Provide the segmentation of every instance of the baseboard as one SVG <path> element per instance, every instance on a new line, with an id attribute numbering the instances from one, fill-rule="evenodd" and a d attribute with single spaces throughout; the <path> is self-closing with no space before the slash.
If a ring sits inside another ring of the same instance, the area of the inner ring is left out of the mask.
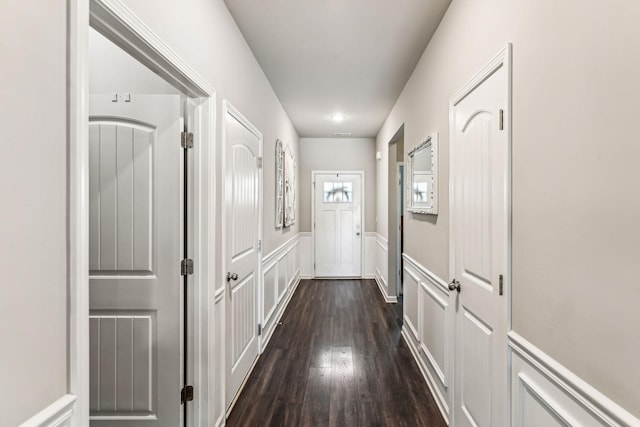
<path id="1" fill-rule="evenodd" d="M 225 425 L 226 421 L 226 417 L 224 411 L 223 411 L 218 418 L 215 423 L 215 427 L 220 427 Z"/>
<path id="2" fill-rule="evenodd" d="M 508 335 L 510 352 L 511 378 L 511 395 L 512 415 L 511 424 L 515 427 L 526 425 L 539 425 L 541 421 L 548 425 L 548 420 L 553 420 L 558 425 L 595 425 L 636 427 L 640 425 L 640 420 L 597 390 L 524 338 L 512 330 Z M 528 406 L 525 419 L 524 405 Z"/>
<path id="3" fill-rule="evenodd" d="M 415 346 L 412 340 L 406 335 L 404 326 L 401 331 L 401 336 L 409 348 L 412 355 L 417 364 L 422 375 L 426 382 L 431 393 L 446 424 L 449 425 L 449 408 L 445 397 L 441 393 L 434 379 L 428 369 L 423 364 L 419 355 L 419 351 Z"/>
<path id="4" fill-rule="evenodd" d="M 308 280 L 313 279 L 313 275 L 311 274 L 301 274 L 300 277 L 302 280 Z"/>
<path id="5" fill-rule="evenodd" d="M 294 283 L 291 285 L 290 290 L 287 294 L 286 298 L 277 311 L 276 311 L 272 327 L 270 327 L 267 333 L 263 338 L 261 353 L 265 350 L 268 345 L 272 336 L 276 329 L 282 317 L 298 286 L 301 280 L 299 273 L 294 280 Z"/>
<path id="6" fill-rule="evenodd" d="M 34 416 L 20 425 L 20 427 L 72 427 L 72 421 L 75 426 L 81 424 L 78 420 L 74 420 L 74 415 L 76 396 L 68 394 L 62 397 Z"/>
<path id="7" fill-rule="evenodd" d="M 398 301 L 396 296 L 389 296 L 386 291 L 385 287 L 384 287 L 382 282 L 383 278 L 377 274 L 374 277 L 374 278 L 383 297 L 386 303 L 397 303 Z"/>

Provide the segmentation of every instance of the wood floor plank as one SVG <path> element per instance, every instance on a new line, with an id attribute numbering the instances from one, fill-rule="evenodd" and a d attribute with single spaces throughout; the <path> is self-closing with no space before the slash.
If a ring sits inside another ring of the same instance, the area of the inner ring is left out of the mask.
<path id="1" fill-rule="evenodd" d="M 409 349 L 401 338 L 402 304 L 386 304 L 373 280 L 304 280 L 300 284 L 263 354 L 258 362 L 227 421 L 226 426 L 427 426 L 442 427 L 446 425 Z"/>

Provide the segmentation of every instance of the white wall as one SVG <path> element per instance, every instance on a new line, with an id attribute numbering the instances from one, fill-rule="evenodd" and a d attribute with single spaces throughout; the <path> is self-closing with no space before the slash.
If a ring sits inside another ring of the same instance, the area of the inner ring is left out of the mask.
<path id="1" fill-rule="evenodd" d="M 311 189 L 311 174 L 313 170 L 365 170 L 365 184 L 364 188 L 365 196 L 365 231 L 375 232 L 375 212 L 376 200 L 375 179 L 376 172 L 375 161 L 375 140 L 371 138 L 300 138 L 299 187 L 300 216 L 300 231 L 311 231 L 311 220 L 312 216 L 311 207 L 312 196 Z"/>
<path id="2" fill-rule="evenodd" d="M 218 113 L 217 140 L 221 142 L 222 100 L 227 99 L 255 126 L 264 134 L 264 236 L 263 253 L 267 253 L 276 248 L 298 232 L 297 224 L 283 231 L 275 229 L 275 177 L 275 142 L 277 138 L 292 147 L 294 156 L 298 159 L 298 135 L 225 5 L 221 0 L 189 0 L 165 2 L 159 8 L 156 3 L 143 0 L 125 0 L 124 3 L 168 45 L 211 84 L 217 91 Z M 216 194 L 221 195 L 221 180 L 218 176 Z M 219 150 L 216 155 L 218 172 L 221 166 Z M 220 224 L 218 220 L 217 231 L 220 236 Z"/>
<path id="3" fill-rule="evenodd" d="M 66 1 L 52 1 L 41 3 L 25 2 L 18 0 L 3 0 L 0 4 L 0 63 L 2 67 L 0 82 L 0 125 L 2 132 L 0 179 L 0 265 L 3 275 L 0 291 L 0 403 L 1 425 L 15 426 L 34 415 L 67 393 L 67 335 L 66 306 L 68 278 L 67 261 L 67 197 L 66 6 Z"/>
<path id="4" fill-rule="evenodd" d="M 378 165 L 377 196 L 378 232 L 386 237 L 387 175 L 387 144 L 401 124 L 405 125 L 405 153 L 431 132 L 440 132 L 439 214 L 436 219 L 418 215 L 405 215 L 405 251 L 441 279 L 449 279 L 448 262 L 449 98 L 509 41 L 513 41 L 513 329 L 533 344 L 636 416 L 640 416 L 640 370 L 634 369 L 640 352 L 639 315 L 640 288 L 634 275 L 640 250 L 640 200 L 638 194 L 640 146 L 635 139 L 640 67 L 640 3 L 621 0 L 585 2 L 544 0 L 532 2 L 454 0 L 377 138 L 377 148 L 386 156 Z"/>
<path id="5" fill-rule="evenodd" d="M 90 27 L 89 36 L 89 88 L 90 94 L 111 94 L 116 93 L 121 94 L 125 93 L 140 94 L 175 94 L 179 93 L 176 89 L 101 34 Z"/>

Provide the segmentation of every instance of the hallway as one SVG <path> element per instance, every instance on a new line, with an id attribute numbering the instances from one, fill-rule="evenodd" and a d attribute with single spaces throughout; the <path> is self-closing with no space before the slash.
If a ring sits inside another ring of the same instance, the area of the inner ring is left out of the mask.
<path id="1" fill-rule="evenodd" d="M 385 304 L 373 280 L 302 280 L 267 348 L 259 360 L 227 421 L 227 426 L 430 426 L 446 426 L 419 369 L 401 335 L 401 304 Z"/>

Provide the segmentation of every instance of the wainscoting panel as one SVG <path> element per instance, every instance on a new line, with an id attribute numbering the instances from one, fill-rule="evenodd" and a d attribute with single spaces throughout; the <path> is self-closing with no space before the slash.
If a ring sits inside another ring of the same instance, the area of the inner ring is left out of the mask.
<path id="1" fill-rule="evenodd" d="M 31 418 L 20 425 L 19 427 L 69 427 L 82 424 L 77 421 L 72 424 L 74 420 L 74 416 L 76 396 L 68 394 L 59 399 Z"/>
<path id="2" fill-rule="evenodd" d="M 312 232 L 299 232 L 299 257 L 301 273 L 301 279 L 311 279 L 314 274 L 313 263 L 312 238 Z"/>
<path id="3" fill-rule="evenodd" d="M 378 247 L 377 246 L 377 233 L 373 232 L 365 232 L 364 235 L 363 273 L 363 277 L 369 279 L 374 279 L 376 275 L 376 259 Z"/>
<path id="4" fill-rule="evenodd" d="M 449 417 L 449 404 L 452 394 L 449 387 L 452 382 L 453 365 L 452 360 L 455 341 L 454 330 L 455 312 L 450 303 L 450 297 L 446 282 L 439 278 L 408 255 L 403 254 L 404 266 L 404 322 L 402 334 L 419 366 L 444 418 L 448 423 Z"/>
<path id="5" fill-rule="evenodd" d="M 554 426 L 640 426 L 640 420 L 603 395 L 518 334 L 512 331 L 508 333 L 511 364 L 511 398 L 512 416 L 511 425 L 515 427 Z"/>
<path id="6" fill-rule="evenodd" d="M 375 279 L 382 294 L 386 302 L 391 303 L 397 302 L 397 297 L 395 296 L 390 297 L 388 293 L 388 241 L 383 237 L 378 234 L 376 238 L 375 273 Z"/>
<path id="7" fill-rule="evenodd" d="M 262 334 L 260 348 L 260 353 L 265 349 L 283 313 L 301 278 L 301 268 L 299 264 L 301 247 L 301 237 L 297 235 L 263 258 L 262 277 L 263 288 L 261 292 L 263 304 L 261 316 Z"/>

